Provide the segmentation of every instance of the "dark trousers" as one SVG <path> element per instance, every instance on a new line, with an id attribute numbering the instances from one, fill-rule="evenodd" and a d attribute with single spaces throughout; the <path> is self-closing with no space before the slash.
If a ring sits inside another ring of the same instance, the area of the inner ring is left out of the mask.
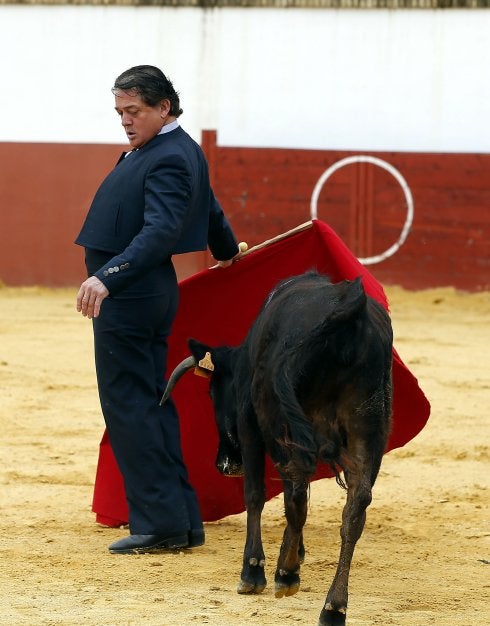
<path id="1" fill-rule="evenodd" d="M 189 481 L 181 450 L 178 415 L 171 401 L 160 407 L 159 402 L 163 391 L 167 352 L 167 339 L 176 311 L 178 299 L 177 281 L 170 276 L 168 293 L 162 296 L 116 299 L 106 298 L 102 304 L 100 316 L 93 321 L 97 379 L 102 410 L 112 447 L 124 480 L 129 509 L 129 525 L 131 534 L 164 534 L 203 528 L 196 495 Z"/>

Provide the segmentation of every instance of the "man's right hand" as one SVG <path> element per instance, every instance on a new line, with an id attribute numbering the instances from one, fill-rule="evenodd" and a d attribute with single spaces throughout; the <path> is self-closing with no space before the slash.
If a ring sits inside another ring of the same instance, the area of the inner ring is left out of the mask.
<path id="1" fill-rule="evenodd" d="M 96 276 L 92 276 L 85 280 L 82 284 L 77 295 L 77 311 L 82 313 L 82 315 L 90 319 L 98 317 L 102 302 L 109 294 L 108 290 L 102 282 Z"/>

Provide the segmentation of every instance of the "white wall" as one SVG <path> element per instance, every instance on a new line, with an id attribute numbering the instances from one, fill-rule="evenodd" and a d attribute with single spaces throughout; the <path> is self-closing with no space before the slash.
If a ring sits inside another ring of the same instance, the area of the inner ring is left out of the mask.
<path id="1" fill-rule="evenodd" d="M 115 76 L 132 65 L 147 63 L 158 65 L 169 75 L 180 94 L 184 113 L 180 123 L 199 141 L 202 128 L 217 128 L 219 144 L 226 145 L 371 150 L 490 152 L 490 44 L 490 10 L 404 10 L 226 9 L 0 5 L 0 141 L 125 143 L 125 136 L 114 113 L 111 89 Z"/>

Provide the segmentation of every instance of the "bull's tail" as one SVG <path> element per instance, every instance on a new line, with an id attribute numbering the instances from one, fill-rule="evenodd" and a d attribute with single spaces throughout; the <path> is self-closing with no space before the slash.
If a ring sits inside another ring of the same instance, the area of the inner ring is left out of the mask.
<path id="1" fill-rule="evenodd" d="M 282 469 L 289 477 L 300 480 L 313 475 L 316 470 L 317 463 L 321 462 L 329 466 L 339 485 L 345 490 L 346 486 L 341 477 L 341 473 L 345 468 L 345 460 L 342 454 L 343 450 L 342 437 L 336 430 L 331 428 L 328 439 L 321 438 L 317 439 L 311 420 L 306 416 L 297 399 L 295 393 L 290 393 L 285 399 L 284 395 L 281 402 L 281 417 L 285 417 L 286 429 L 283 437 L 277 439 L 285 452 L 287 461 Z"/>
<path id="2" fill-rule="evenodd" d="M 278 400 L 278 405 L 281 418 L 279 421 L 284 431 L 276 433 L 276 440 L 283 452 L 282 456 L 284 460 L 281 464 L 281 469 L 291 478 L 300 480 L 313 475 L 316 469 L 317 455 L 316 444 L 312 426 L 299 403 L 287 368 L 274 378 L 274 392 Z"/>

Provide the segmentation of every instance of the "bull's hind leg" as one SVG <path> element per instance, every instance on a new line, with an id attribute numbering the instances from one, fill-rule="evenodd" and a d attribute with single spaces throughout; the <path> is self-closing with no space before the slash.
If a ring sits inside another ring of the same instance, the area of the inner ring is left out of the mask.
<path id="1" fill-rule="evenodd" d="M 362 533 L 366 518 L 366 510 L 372 499 L 372 489 L 380 466 L 382 455 L 382 442 L 368 445 L 357 443 L 355 453 L 351 457 L 357 461 L 345 475 L 348 488 L 346 503 L 342 512 L 341 541 L 341 549 L 336 573 L 320 615 L 319 626 L 344 626 L 346 622 L 346 615 L 348 600 L 348 585 L 351 562 L 356 544 Z"/>
<path id="2" fill-rule="evenodd" d="M 307 493 L 308 485 L 307 481 L 296 482 L 284 480 L 284 494 L 285 512 L 287 523 L 284 533 L 275 575 L 275 596 L 279 598 L 295 594 L 300 588 L 300 565 L 303 561 L 305 552 L 302 533 L 307 515 Z"/>

